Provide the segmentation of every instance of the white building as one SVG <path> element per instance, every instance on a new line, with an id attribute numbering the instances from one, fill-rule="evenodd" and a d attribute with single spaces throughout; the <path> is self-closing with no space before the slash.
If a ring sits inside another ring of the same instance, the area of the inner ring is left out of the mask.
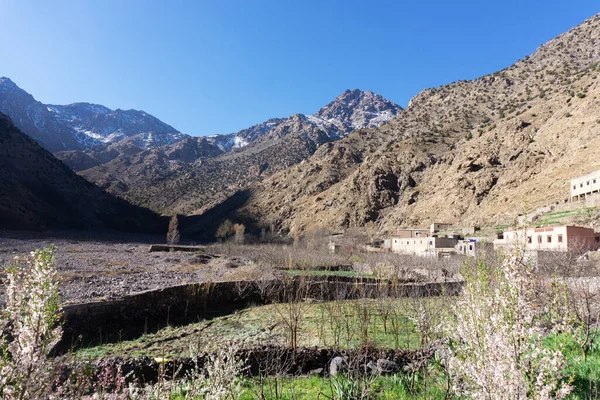
<path id="1" fill-rule="evenodd" d="M 396 253 L 409 254 L 421 256 L 439 256 L 448 253 L 455 253 L 455 247 L 458 241 L 458 238 L 434 237 L 424 235 L 420 237 L 414 236 L 415 237 L 392 236 L 390 239 L 390 247 L 392 252 Z"/>
<path id="2" fill-rule="evenodd" d="M 570 197 L 571 201 L 576 201 L 583 200 L 587 197 L 600 192 L 600 169 L 589 174 L 575 178 L 571 180 L 570 193 Z"/>
<path id="3" fill-rule="evenodd" d="M 590 250 L 597 249 L 600 239 L 600 233 L 595 233 L 593 229 L 589 228 L 573 226 L 553 226 L 549 227 L 545 227 L 515 230 L 508 230 L 503 233 L 503 238 L 494 241 L 494 246 L 496 249 L 501 248 L 509 249 L 518 246 L 528 251 L 538 250 L 551 251 L 584 250 Z"/>

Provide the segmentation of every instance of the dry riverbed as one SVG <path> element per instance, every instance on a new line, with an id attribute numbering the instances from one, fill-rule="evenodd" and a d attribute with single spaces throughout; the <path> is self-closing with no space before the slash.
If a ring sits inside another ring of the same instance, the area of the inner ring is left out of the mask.
<path id="1" fill-rule="evenodd" d="M 37 234 L 12 232 L 0 234 L 0 266 L 6 266 L 12 262 L 15 256 L 23 255 L 37 248 L 44 248 L 54 244 L 56 251 L 56 265 L 61 279 L 60 294 L 64 302 L 77 302 L 95 299 L 117 297 L 143 291 L 182 284 L 224 279 L 236 267 L 245 265 L 249 262 L 242 258 L 228 258 L 191 252 L 149 252 L 150 243 L 160 243 L 161 238 L 126 236 L 104 236 L 84 237 L 71 233 L 49 234 Z"/>

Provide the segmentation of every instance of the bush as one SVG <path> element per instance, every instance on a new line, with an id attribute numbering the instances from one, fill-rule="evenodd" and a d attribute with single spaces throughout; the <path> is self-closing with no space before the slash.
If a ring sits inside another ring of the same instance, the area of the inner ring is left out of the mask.
<path id="1" fill-rule="evenodd" d="M 57 324 L 61 315 L 55 266 L 54 251 L 52 247 L 44 250 L 36 250 L 26 257 L 16 257 L 13 265 L 5 269 L 6 275 L 6 305 L 0 316 L 0 382 L 0 399 L 28 399 L 43 398 L 48 392 L 54 380 L 47 356 L 62 337 L 62 328 Z"/>
<path id="2" fill-rule="evenodd" d="M 514 256 L 505 260 L 502 269 L 490 268 L 484 261 L 464 269 L 465 287 L 454 309 L 456 320 L 449 332 L 451 343 L 450 371 L 454 381 L 454 390 L 457 394 L 476 399 L 498 398 L 509 399 L 531 398 L 536 399 L 565 398 L 573 388 L 565 382 L 563 374 L 566 363 L 561 351 L 544 349 L 542 341 L 542 332 L 538 323 L 544 313 L 536 304 L 536 290 L 530 266 L 523 263 L 519 257 Z"/>

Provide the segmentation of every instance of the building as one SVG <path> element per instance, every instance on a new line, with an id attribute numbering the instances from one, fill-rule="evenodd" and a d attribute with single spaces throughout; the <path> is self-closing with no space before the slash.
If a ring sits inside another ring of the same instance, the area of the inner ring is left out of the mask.
<path id="1" fill-rule="evenodd" d="M 453 227 L 453 224 L 445 223 L 432 223 L 430 227 L 430 234 L 432 235 L 438 232 L 445 230 L 447 230 Z"/>
<path id="2" fill-rule="evenodd" d="M 404 228 L 400 228 L 399 230 L 398 228 L 396 235 L 393 237 L 406 239 L 409 238 L 420 238 L 432 236 L 429 229 L 422 229 Z"/>
<path id="3" fill-rule="evenodd" d="M 423 235 L 412 237 L 406 237 L 395 235 L 390 238 L 390 250 L 395 253 L 409 254 L 421 256 L 440 256 L 446 254 L 455 253 L 455 247 L 458 241 L 458 238 L 435 237 Z"/>
<path id="4" fill-rule="evenodd" d="M 493 244 L 482 238 L 468 238 L 459 240 L 455 248 L 457 254 L 474 257 L 480 256 L 486 252 L 492 252 L 494 248 Z"/>
<path id="5" fill-rule="evenodd" d="M 575 178 L 571 180 L 570 193 L 570 197 L 571 201 L 575 201 L 584 200 L 588 197 L 600 192 L 600 170 L 598 170 L 586 175 Z"/>
<path id="6" fill-rule="evenodd" d="M 548 251 L 589 250 L 593 250 L 598 249 L 600 240 L 600 233 L 595 233 L 593 229 L 589 228 L 573 226 L 554 226 L 550 227 L 545 227 L 515 230 L 508 230 L 503 233 L 501 238 L 494 241 L 494 248 L 513 248 L 516 246 L 524 246 L 524 250 L 529 251 L 541 250 Z"/>

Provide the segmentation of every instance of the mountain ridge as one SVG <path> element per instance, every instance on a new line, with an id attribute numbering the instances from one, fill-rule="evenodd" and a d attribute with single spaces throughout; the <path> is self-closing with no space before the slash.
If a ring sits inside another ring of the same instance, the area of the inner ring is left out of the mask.
<path id="1" fill-rule="evenodd" d="M 141 147 L 152 147 L 174 142 L 183 138 L 182 134 L 170 125 L 164 123 L 155 117 L 142 111 L 117 109 L 113 110 L 98 104 L 79 102 L 66 105 L 54 105 L 41 103 L 7 77 L 1 77 L 0 82 L 0 112 L 10 116 L 18 128 L 31 137 L 51 152 L 75 150 L 83 150 L 137 135 L 137 139 Z"/>
<path id="2" fill-rule="evenodd" d="M 600 84 L 600 15 L 596 15 L 539 47 L 533 54 L 505 69 L 470 81 L 460 81 L 419 92 L 396 118 L 378 128 L 355 131 L 341 140 L 322 146 L 299 167 L 280 171 L 253 187 L 244 204 L 222 216 L 244 221 L 250 225 L 274 225 L 282 232 L 295 234 L 318 228 L 339 229 L 362 226 L 372 220 L 382 232 L 393 232 L 401 226 L 421 226 L 440 221 L 460 224 L 493 226 L 512 222 L 519 213 L 525 213 L 537 207 L 564 202 L 568 196 L 568 179 L 600 167 L 596 154 L 600 154 Z"/>
<path id="3" fill-rule="evenodd" d="M 273 173 L 296 164 L 307 158 L 323 144 L 340 139 L 361 124 L 381 124 L 400 111 L 400 107 L 380 96 L 355 90 L 345 92 L 329 104 L 344 112 L 337 126 L 330 122 L 316 122 L 304 114 L 294 114 L 287 118 L 274 118 L 230 135 L 186 139 L 187 151 L 173 150 L 182 146 L 181 142 L 131 154 L 117 156 L 104 163 L 79 171 L 86 178 L 111 192 L 137 204 L 145 205 L 158 212 L 171 213 L 198 213 L 225 199 L 229 195 L 263 179 Z M 78 154 L 59 154 L 60 159 L 71 158 L 67 163 L 81 167 L 92 165 Z M 343 100 L 351 93 L 356 104 L 352 106 Z M 188 157 L 184 159 L 179 157 L 185 153 Z M 198 158 L 194 160 L 189 154 L 193 154 Z M 197 152 L 191 148 L 203 150 Z"/>

